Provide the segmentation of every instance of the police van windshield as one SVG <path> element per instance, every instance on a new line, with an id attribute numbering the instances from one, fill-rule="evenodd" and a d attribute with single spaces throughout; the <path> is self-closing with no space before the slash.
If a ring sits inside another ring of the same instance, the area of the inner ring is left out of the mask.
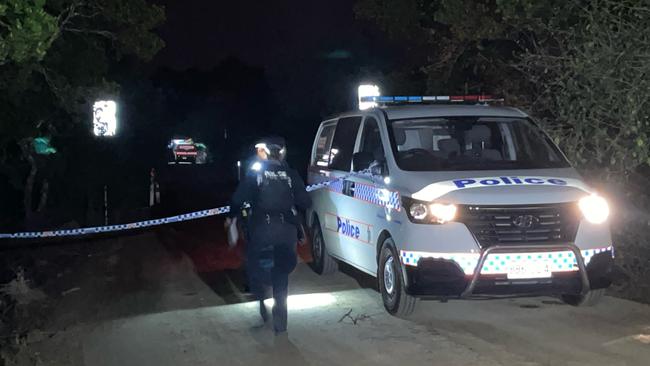
<path id="1" fill-rule="evenodd" d="M 402 169 L 410 171 L 463 170 L 537 169 L 569 167 L 569 163 L 545 134 L 528 119 L 492 117 L 451 117 L 445 118 L 402 120 L 391 121 L 391 142 L 398 166 Z"/>

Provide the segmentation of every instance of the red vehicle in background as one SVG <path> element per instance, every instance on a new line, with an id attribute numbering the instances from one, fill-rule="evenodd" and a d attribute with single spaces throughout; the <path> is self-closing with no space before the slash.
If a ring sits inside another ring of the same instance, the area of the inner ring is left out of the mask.
<path id="1" fill-rule="evenodd" d="M 194 142 L 192 138 L 173 138 L 168 146 L 172 153 L 169 164 L 205 164 L 207 161 L 207 147 L 201 143 Z"/>

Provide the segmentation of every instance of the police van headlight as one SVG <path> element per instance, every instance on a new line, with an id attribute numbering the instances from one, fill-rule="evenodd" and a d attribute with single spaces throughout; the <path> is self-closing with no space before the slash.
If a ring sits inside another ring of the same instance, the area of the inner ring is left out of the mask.
<path id="1" fill-rule="evenodd" d="M 578 203 L 580 209 L 585 219 L 589 222 L 595 224 L 601 224 L 607 220 L 610 212 L 608 203 L 604 198 L 594 194 L 589 196 L 583 197 Z"/>
<path id="2" fill-rule="evenodd" d="M 455 205 L 451 204 L 433 203 L 430 207 L 431 214 L 436 221 L 441 224 L 450 221 L 454 219 L 456 215 L 457 209 Z"/>
<path id="3" fill-rule="evenodd" d="M 409 212 L 412 217 L 416 220 L 418 220 L 422 221 L 426 219 L 429 213 L 426 204 L 418 202 L 414 202 L 409 208 Z"/>
<path id="4" fill-rule="evenodd" d="M 432 203 L 420 201 L 405 197 L 403 197 L 404 205 L 407 209 L 407 215 L 412 222 L 426 224 L 441 224 L 452 220 L 455 218 L 457 209 L 455 205 L 451 204 L 437 203 Z"/>

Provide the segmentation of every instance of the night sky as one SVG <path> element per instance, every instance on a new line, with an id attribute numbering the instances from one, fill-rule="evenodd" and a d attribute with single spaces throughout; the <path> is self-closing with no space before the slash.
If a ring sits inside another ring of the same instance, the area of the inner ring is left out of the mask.
<path id="1" fill-rule="evenodd" d="M 204 78 L 210 81 L 214 72 L 223 74 L 223 61 L 243 64 L 260 72 L 268 89 L 254 101 L 246 91 L 238 100 L 231 100 L 228 104 L 233 112 L 226 116 L 230 118 L 244 109 L 256 109 L 259 117 L 245 119 L 247 136 L 240 136 L 246 141 L 261 137 L 267 131 L 286 137 L 290 146 L 289 160 L 304 167 L 315 131 L 324 117 L 356 107 L 356 88 L 359 82 L 367 80 L 368 70 L 377 70 L 395 55 L 375 28 L 354 19 L 354 0 L 313 1 L 287 0 L 268 2 L 255 1 L 151 0 L 166 7 L 167 21 L 158 31 L 167 45 L 154 59 L 154 68 L 174 70 L 181 73 L 191 70 L 208 73 Z M 235 68 L 231 79 L 247 79 L 248 75 L 236 74 L 240 68 Z M 218 128 L 206 127 L 200 135 L 212 135 Z M 273 105 L 263 111 L 263 100 Z M 187 79 L 187 85 L 196 85 L 204 81 L 195 82 Z M 186 73 L 181 79 L 188 77 L 192 73 Z"/>
<path id="2" fill-rule="evenodd" d="M 284 69 L 287 65 L 298 68 L 307 60 L 325 56 L 333 51 L 354 49 L 359 43 L 359 33 L 353 17 L 353 0 L 306 1 L 302 0 L 282 0 L 269 2 L 255 1 L 168 0 L 156 0 L 166 7 L 167 22 L 159 31 L 167 45 L 156 58 L 157 64 L 180 70 L 190 68 L 209 69 L 228 56 L 235 57 L 251 65 L 263 67 L 272 73 L 279 67 Z"/>

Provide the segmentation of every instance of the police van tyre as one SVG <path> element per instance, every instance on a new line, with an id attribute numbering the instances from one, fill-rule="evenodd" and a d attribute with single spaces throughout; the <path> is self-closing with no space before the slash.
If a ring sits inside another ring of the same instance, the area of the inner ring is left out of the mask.
<path id="1" fill-rule="evenodd" d="M 312 261 L 310 265 L 315 272 L 321 275 L 326 275 L 334 273 L 338 270 L 338 264 L 334 258 L 329 255 L 326 248 L 319 222 L 316 220 L 311 231 L 312 233 Z"/>
<path id="2" fill-rule="evenodd" d="M 593 306 L 600 302 L 603 297 L 605 293 L 605 289 L 597 289 L 595 290 L 590 290 L 587 294 L 583 295 L 562 295 L 562 300 L 566 303 L 573 306 L 582 306 L 586 307 Z"/>
<path id="3" fill-rule="evenodd" d="M 383 242 L 379 260 L 378 273 L 378 278 L 379 286 L 384 306 L 389 313 L 401 318 L 405 318 L 411 315 L 415 309 L 415 307 L 418 299 L 406 293 L 405 288 L 405 282 L 402 273 L 401 263 L 396 251 L 393 239 L 389 237 Z"/>

